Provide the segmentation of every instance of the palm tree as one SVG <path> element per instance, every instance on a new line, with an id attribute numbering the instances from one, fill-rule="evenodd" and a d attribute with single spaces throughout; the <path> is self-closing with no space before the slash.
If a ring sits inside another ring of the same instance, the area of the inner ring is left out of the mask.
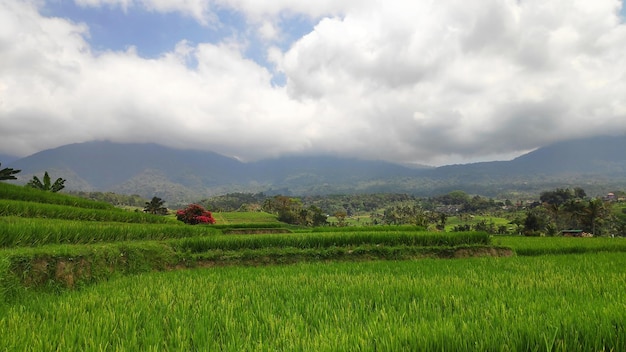
<path id="1" fill-rule="evenodd" d="M 154 214 L 164 215 L 167 214 L 168 210 L 167 208 L 163 206 L 165 202 L 161 198 L 154 196 L 150 202 L 146 202 L 145 205 L 144 212 Z"/>
<path id="2" fill-rule="evenodd" d="M 3 168 L 5 169 L 0 169 L 0 180 L 13 180 L 17 178 L 14 176 L 13 175 L 18 173 L 22 171 L 20 170 L 16 170 L 12 168 Z M 1 162 L 0 165 L 1 167 Z"/>
<path id="3" fill-rule="evenodd" d="M 544 207 L 548 212 L 551 216 L 554 222 L 554 227 L 557 233 L 559 232 L 560 228 L 560 219 L 559 217 L 562 206 L 560 204 L 554 203 L 543 203 Z"/>
<path id="4" fill-rule="evenodd" d="M 607 207 L 601 198 L 597 198 L 589 201 L 587 205 L 583 210 L 583 217 L 586 223 L 590 225 L 592 233 L 595 237 L 596 226 L 598 221 L 603 219 L 607 216 L 609 212 Z"/>
<path id="5" fill-rule="evenodd" d="M 28 182 L 26 186 L 38 189 L 45 191 L 57 192 L 61 190 L 65 187 L 64 184 L 66 180 L 59 177 L 54 183 L 52 183 L 49 175 L 47 171 L 45 171 L 43 179 L 43 183 L 37 176 L 33 176 L 32 180 Z"/>

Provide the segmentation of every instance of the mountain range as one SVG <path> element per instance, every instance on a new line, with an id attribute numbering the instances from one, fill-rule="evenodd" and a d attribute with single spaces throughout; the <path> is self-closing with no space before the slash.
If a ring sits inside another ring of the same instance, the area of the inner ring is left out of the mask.
<path id="1" fill-rule="evenodd" d="M 509 161 L 499 161 L 432 167 L 408 167 L 394 163 L 327 156 L 290 156 L 247 163 L 212 152 L 175 149 L 156 144 L 126 144 L 98 141 L 66 145 L 5 163 L 2 159 L 2 166 L 22 170 L 16 183 L 25 183 L 35 175 L 41 175 L 47 170 L 53 179 L 60 177 L 66 179 L 66 189 L 80 191 L 107 191 L 126 194 L 137 194 L 148 198 L 155 196 L 175 202 L 195 201 L 215 195 L 236 192 L 263 192 L 267 194 L 301 195 L 393 192 L 427 196 L 441 194 L 454 190 L 494 197 L 506 197 L 558 187 L 579 186 L 589 191 L 600 193 L 626 187 L 626 136 L 607 136 L 561 142 L 541 148 Z"/>

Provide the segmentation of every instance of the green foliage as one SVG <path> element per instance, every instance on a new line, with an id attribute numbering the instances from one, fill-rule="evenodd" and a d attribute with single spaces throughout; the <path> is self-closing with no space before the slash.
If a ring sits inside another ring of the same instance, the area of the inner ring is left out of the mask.
<path id="1" fill-rule="evenodd" d="M 262 208 L 263 210 L 277 215 L 277 219 L 282 222 L 293 225 L 310 226 L 314 227 L 328 225 L 327 216 L 323 214 L 322 209 L 314 205 L 305 208 L 299 198 L 293 198 L 279 195 L 272 198 L 266 199 Z"/>
<path id="2" fill-rule="evenodd" d="M 140 196 L 135 194 L 131 195 L 121 194 L 110 192 L 96 192 L 74 191 L 67 191 L 65 193 L 86 199 L 109 203 L 115 206 L 121 206 L 140 207 L 144 206 L 147 200 Z"/>
<path id="3" fill-rule="evenodd" d="M 415 203 L 411 205 L 392 206 L 385 209 L 382 215 L 376 214 L 371 214 L 372 222 L 373 224 L 394 225 L 402 225 L 409 224 L 419 226 L 426 228 L 431 224 L 440 230 L 444 230 L 448 217 L 445 213 L 432 211 L 426 211 L 418 204 Z"/>
<path id="4" fill-rule="evenodd" d="M 4 169 L 0 169 L 0 180 L 13 180 L 17 179 L 14 175 L 22 171 L 20 170 L 16 170 L 12 168 L 2 168 Z M 1 167 L 1 162 L 0 165 Z"/>
<path id="5" fill-rule="evenodd" d="M 589 230 L 594 235 L 596 235 L 596 230 L 603 220 L 609 216 L 610 212 L 610 208 L 602 199 L 596 198 L 588 201 L 586 205 L 582 210 L 582 214 L 578 214 L 583 225 L 585 230 Z"/>
<path id="6" fill-rule="evenodd" d="M 545 229 L 548 224 L 548 219 L 545 213 L 542 208 L 534 208 L 526 211 L 526 217 L 524 221 L 524 234 L 528 236 L 537 236 Z"/>
<path id="7" fill-rule="evenodd" d="M 28 182 L 26 186 L 44 191 L 49 191 L 54 193 L 58 192 L 64 188 L 64 184 L 67 180 L 60 178 L 56 179 L 54 183 L 51 182 L 51 178 L 46 170 L 43 177 L 43 183 L 37 176 L 33 176 L 32 180 Z"/>
<path id="8" fill-rule="evenodd" d="M 575 188 L 574 190 L 566 189 L 556 189 L 555 191 L 543 192 L 540 197 L 544 208 L 552 219 L 545 220 L 541 227 L 528 232 L 537 233 L 542 232 L 549 235 L 556 234 L 563 229 L 580 229 L 591 234 L 596 235 L 608 234 L 609 231 L 614 231 L 617 226 L 615 219 L 611 219 L 611 206 L 599 198 L 587 199 L 583 199 L 586 195 L 585 191 L 581 188 Z M 527 221 L 531 219 L 527 216 Z"/>
<path id="9" fill-rule="evenodd" d="M 245 211 L 249 211 L 260 210 L 261 206 L 268 197 L 262 193 L 229 193 L 224 195 L 212 197 L 201 202 L 206 208 L 214 212 L 231 212 L 244 210 Z"/>
<path id="10" fill-rule="evenodd" d="M 436 197 L 434 198 L 445 205 L 462 205 L 467 203 L 470 201 L 470 197 L 465 191 L 456 190 L 442 196 Z"/>
<path id="11" fill-rule="evenodd" d="M 164 201 L 160 198 L 156 196 L 152 198 L 150 202 L 145 202 L 144 212 L 157 215 L 167 215 L 168 211 L 168 210 L 165 206 L 164 208 L 165 201 Z"/>
<path id="12" fill-rule="evenodd" d="M 543 203 L 553 204 L 559 206 L 564 204 L 572 200 L 577 199 L 581 199 L 586 196 L 585 191 L 581 188 L 575 188 L 574 190 L 568 189 L 558 188 L 553 191 L 545 191 L 540 194 L 540 201 Z"/>
<path id="13" fill-rule="evenodd" d="M 416 197 L 406 194 L 381 193 L 377 194 L 357 194 L 335 195 L 313 195 L 300 197 L 299 200 L 302 208 L 308 208 L 312 206 L 319 208 L 322 214 L 333 214 L 339 211 L 344 211 L 350 216 L 363 212 L 370 212 L 393 204 L 409 201 L 417 201 Z M 282 195 L 275 195 L 271 196 L 263 193 L 229 193 L 224 195 L 212 197 L 201 202 L 207 209 L 216 212 L 243 211 L 258 211 L 262 209 L 273 214 L 272 202 Z"/>
<path id="14" fill-rule="evenodd" d="M 351 217 L 361 213 L 370 213 L 386 207 L 404 204 L 408 202 L 415 202 L 419 199 L 409 194 L 385 193 L 375 193 L 373 194 L 358 194 L 336 195 L 314 196 L 307 196 L 301 198 L 304 207 L 313 206 L 320 208 L 323 214 L 334 214 L 339 211 L 345 211 L 348 217 Z"/>

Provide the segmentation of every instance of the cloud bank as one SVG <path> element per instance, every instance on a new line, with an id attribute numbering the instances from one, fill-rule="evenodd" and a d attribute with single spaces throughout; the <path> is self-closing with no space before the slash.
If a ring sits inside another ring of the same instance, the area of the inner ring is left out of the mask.
<path id="1" fill-rule="evenodd" d="M 626 133 L 626 26 L 620 17 L 620 0 L 588 0 L 375 1 L 322 1 L 316 2 L 228 0 L 205 1 L 131 0 L 75 0 L 80 6 L 160 13 L 176 12 L 208 27 L 220 25 L 219 9 L 241 13 L 247 21 L 237 40 L 230 37 L 214 43 L 192 43 L 184 39 L 157 58 L 142 58 L 135 50 L 94 52 L 89 41 L 89 24 L 42 15 L 42 1 L 0 0 L 0 153 L 22 156 L 63 144 L 103 139 L 120 142 L 156 142 L 179 148 L 205 149 L 250 160 L 294 153 L 331 154 L 392 161 L 437 164 L 509 157 L 551 142 L 586 136 Z M 287 34 L 286 20 L 301 15 L 314 23 L 313 30 L 281 49 L 275 42 Z M 245 56 L 246 36 L 262 38 L 269 66 Z M 285 85 L 273 84 L 278 75 L 284 77 Z"/>

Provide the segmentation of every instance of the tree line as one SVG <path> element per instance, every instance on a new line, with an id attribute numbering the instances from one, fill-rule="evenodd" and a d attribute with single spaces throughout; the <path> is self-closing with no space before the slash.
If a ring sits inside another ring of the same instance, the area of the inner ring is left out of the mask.
<path id="1" fill-rule="evenodd" d="M 466 214 L 479 214 L 505 216 L 515 213 L 508 226 L 499 225 L 483 220 L 468 224 L 461 224 L 454 227 L 454 231 L 485 231 L 496 234 L 513 233 L 531 236 L 545 235 L 552 236 L 567 231 L 579 231 L 595 235 L 626 235 L 626 213 L 615 212 L 610 202 L 600 197 L 588 197 L 583 188 L 575 187 L 541 192 L 539 199 L 527 205 L 519 203 L 514 205 L 510 200 L 498 201 L 477 195 L 471 196 L 463 191 L 453 191 L 436 197 L 420 198 L 406 194 L 359 194 L 293 197 L 279 195 L 268 196 L 263 193 L 231 193 L 198 202 L 211 211 L 264 211 L 278 215 L 278 220 L 291 224 L 306 226 L 329 226 L 328 217 L 334 215 L 339 226 L 345 225 L 345 219 L 357 214 L 370 213 L 371 225 L 399 225 L 408 224 L 444 230 L 449 216 L 456 216 L 462 219 Z M 122 195 L 109 192 L 69 192 L 75 195 L 117 205 L 144 206 L 144 211 L 156 214 L 166 214 L 167 210 L 162 199 L 154 197 L 149 202 L 138 195 Z M 64 189 L 66 180 L 58 177 L 54 182 L 46 170 L 41 179 L 35 175 L 25 186 L 56 193 Z M 0 170 L 0 180 L 14 180 L 21 170 L 4 168 Z"/>
<path id="2" fill-rule="evenodd" d="M 525 218 L 516 220 L 523 223 L 523 234 L 528 235 L 538 235 L 543 234 L 551 236 L 566 231 L 578 230 L 593 235 L 609 235 L 626 233 L 626 219 L 612 211 L 611 201 L 598 197 L 594 198 L 588 197 L 582 188 L 558 188 L 554 190 L 542 192 L 540 196 L 540 206 L 532 207 L 526 211 Z"/>

